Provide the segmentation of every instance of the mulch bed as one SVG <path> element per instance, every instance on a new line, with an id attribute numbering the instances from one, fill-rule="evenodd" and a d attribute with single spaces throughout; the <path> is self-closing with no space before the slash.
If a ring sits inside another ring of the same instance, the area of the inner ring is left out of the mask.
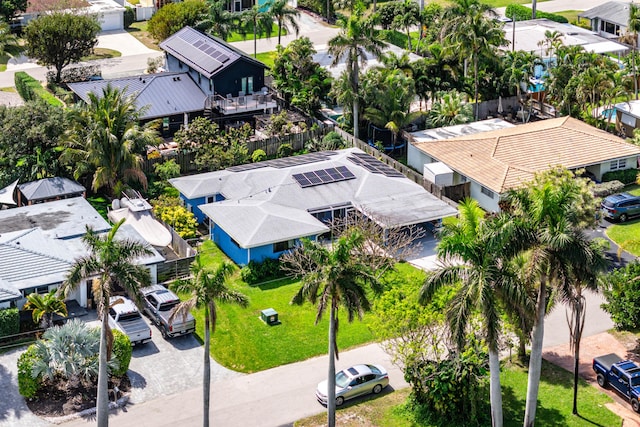
<path id="1" fill-rule="evenodd" d="M 33 399 L 27 400 L 27 405 L 34 414 L 44 417 L 57 417 L 76 413 L 96 406 L 97 387 L 97 383 L 82 383 L 77 387 L 72 390 L 67 386 L 67 382 L 61 380 L 55 383 L 47 384 L 39 391 Z M 121 392 L 127 392 L 132 388 L 128 377 L 126 375 L 118 381 L 117 385 Z M 109 390 L 113 387 L 111 380 L 109 383 Z"/>

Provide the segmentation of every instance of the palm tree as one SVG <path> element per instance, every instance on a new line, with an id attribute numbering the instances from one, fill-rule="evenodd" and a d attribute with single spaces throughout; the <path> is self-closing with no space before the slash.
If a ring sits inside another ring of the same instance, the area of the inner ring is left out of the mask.
<path id="1" fill-rule="evenodd" d="M 501 321 L 500 310 L 501 300 L 508 300 L 510 304 L 526 305 L 528 296 L 508 270 L 509 246 L 504 244 L 510 234 L 509 229 L 510 222 L 500 218 L 487 220 L 477 201 L 467 198 L 459 206 L 460 214 L 456 222 L 445 223 L 438 246 L 438 256 L 444 263 L 428 277 L 420 292 L 419 298 L 422 304 L 428 304 L 436 292 L 445 286 L 454 286 L 460 284 L 447 311 L 447 317 L 452 336 L 459 349 L 463 348 L 467 337 L 470 318 L 476 310 L 482 315 L 485 339 L 489 352 L 491 414 L 493 427 L 501 427 L 503 423 L 499 352 Z"/>
<path id="2" fill-rule="evenodd" d="M 547 306 L 547 294 L 550 289 L 558 290 L 577 268 L 593 262 L 595 258 L 590 242 L 582 231 L 584 227 L 595 223 L 595 205 L 586 181 L 574 177 L 573 173 L 559 168 L 555 168 L 546 172 L 537 174 L 532 182 L 517 190 L 510 191 L 507 196 L 511 211 L 522 230 L 519 238 L 528 247 L 530 267 L 527 268 L 532 278 L 536 280 L 537 295 L 530 357 L 524 427 L 534 426 L 541 369 L 544 322 Z"/>
<path id="3" fill-rule="evenodd" d="M 474 97 L 476 105 L 475 117 L 478 121 L 479 83 L 479 61 L 481 56 L 488 57 L 494 57 L 497 48 L 508 43 L 498 22 L 487 17 L 485 8 L 473 2 L 466 13 L 450 18 L 451 22 L 443 27 L 449 32 L 445 38 L 449 51 L 456 52 L 460 59 L 470 58 L 473 65 L 474 77 Z"/>
<path id="4" fill-rule="evenodd" d="M 636 55 L 638 35 L 640 31 L 640 8 L 636 3 L 631 2 L 629 6 L 629 18 L 627 28 L 632 33 L 633 37 L 633 48 L 632 52 L 633 64 L 634 91 L 635 95 L 635 99 L 638 100 L 638 91 L 637 70 L 635 57 Z"/>
<path id="5" fill-rule="evenodd" d="M 303 240 L 302 247 L 283 256 L 283 261 L 294 266 L 290 271 L 295 276 L 301 278 L 302 286 L 293 298 L 292 303 L 301 304 L 307 301 L 317 305 L 316 324 L 321 320 L 324 313 L 329 310 L 328 349 L 329 357 L 327 406 L 329 427 L 335 427 L 335 411 L 336 407 L 335 386 L 335 360 L 339 357 L 336 338 L 338 326 L 338 308 L 346 309 L 348 321 L 352 322 L 356 315 L 360 320 L 365 312 L 371 307 L 366 286 L 376 293 L 382 292 L 382 286 L 369 265 L 353 254 L 365 243 L 362 234 L 358 231 L 352 231 L 340 237 L 329 249 L 314 241 Z"/>
<path id="6" fill-rule="evenodd" d="M 408 52 L 412 51 L 410 28 L 419 23 L 418 19 L 420 12 L 418 4 L 412 0 L 405 0 L 401 4 L 400 14 L 395 16 L 393 23 L 397 28 L 405 29 L 407 37 L 407 50 Z"/>
<path id="7" fill-rule="evenodd" d="M 92 175 L 91 187 L 95 192 L 104 187 L 112 196 L 124 181 L 136 181 L 146 186 L 147 180 L 142 168 L 143 157 L 140 153 L 146 152 L 146 146 L 157 146 L 160 139 L 156 128 L 159 123 L 155 121 L 140 125 L 139 120 L 142 111 L 136 107 L 134 97 L 126 95 L 124 91 L 108 85 L 101 94 L 89 93 L 89 102 L 80 104 L 70 112 L 72 125 L 65 135 L 65 148 L 61 156 L 61 161 L 72 166 L 76 180 L 85 175 Z"/>
<path id="8" fill-rule="evenodd" d="M 32 316 L 34 323 L 39 324 L 43 329 L 47 329 L 53 326 L 53 316 L 56 314 L 60 316 L 67 316 L 67 307 L 63 300 L 56 294 L 56 290 L 51 290 L 48 294 L 42 295 L 35 293 L 30 294 L 26 297 L 27 301 L 22 310 L 32 310 Z"/>
<path id="9" fill-rule="evenodd" d="M 347 19 L 341 19 L 340 22 L 341 29 L 338 35 L 328 41 L 329 46 L 328 53 L 333 56 L 332 66 L 336 66 L 344 58 L 351 88 L 353 95 L 353 117 L 354 137 L 359 138 L 359 65 L 365 66 L 367 62 L 367 52 L 379 57 L 385 44 L 377 37 L 377 30 L 373 27 L 372 23 L 364 19 L 360 9 L 356 9 L 354 13 Z"/>
<path id="10" fill-rule="evenodd" d="M 3 21 L 0 21 L 0 56 L 2 56 L 13 52 L 19 48 L 18 38 L 12 33 L 9 24 Z"/>
<path id="11" fill-rule="evenodd" d="M 206 17 L 196 25 L 196 28 L 200 30 L 207 31 L 211 34 L 215 35 L 226 41 L 230 33 L 236 26 L 235 18 L 234 14 L 230 12 L 226 9 L 224 0 L 206 0 L 208 7 L 208 13 Z"/>
<path id="12" fill-rule="evenodd" d="M 272 2 L 270 0 L 261 5 L 257 4 L 250 8 L 242 12 L 241 21 L 243 24 L 242 29 L 245 34 L 247 29 L 252 30 L 254 43 L 254 58 L 257 57 L 257 34 L 264 32 L 269 39 L 271 35 L 274 17 L 270 13 Z"/>
<path id="13" fill-rule="evenodd" d="M 278 45 L 281 45 L 281 34 L 283 28 L 289 31 L 288 24 L 294 29 L 296 36 L 299 34 L 299 26 L 296 19 L 299 15 L 299 11 L 289 6 L 287 0 L 274 0 L 269 10 L 274 19 L 275 19 L 278 26 Z"/>
<path id="14" fill-rule="evenodd" d="M 432 104 L 428 119 L 431 128 L 449 126 L 457 124 L 470 123 L 473 119 L 473 111 L 471 105 L 466 102 L 464 95 L 454 90 L 446 93 L 437 95 L 438 101 Z"/>
<path id="15" fill-rule="evenodd" d="M 210 337 L 215 331 L 217 320 L 217 308 L 216 301 L 235 303 L 245 307 L 249 304 L 246 296 L 227 287 L 226 282 L 233 271 L 233 265 L 224 262 L 212 271 L 206 268 L 199 254 L 191 265 L 192 279 L 178 284 L 176 289 L 180 292 L 186 292 L 190 294 L 190 298 L 176 306 L 169 319 L 171 323 L 176 316 L 182 316 L 185 320 L 188 313 L 194 308 L 204 307 L 204 317 L 205 321 L 204 334 L 204 361 L 203 384 L 203 427 L 209 427 L 210 390 L 211 386 L 210 347 Z"/>
<path id="16" fill-rule="evenodd" d="M 516 88 L 516 94 L 520 102 L 522 87 L 524 85 L 525 89 L 534 72 L 533 68 L 537 65 L 543 64 L 541 58 L 535 54 L 519 50 L 517 51 L 510 51 L 506 53 L 504 57 L 506 68 L 506 73 L 508 77 L 508 83 Z"/>
<path id="17" fill-rule="evenodd" d="M 86 280 L 93 280 L 93 290 L 97 305 L 98 314 L 101 320 L 97 401 L 97 421 L 99 427 L 108 427 L 108 381 L 107 366 L 109 358 L 108 335 L 111 335 L 108 320 L 108 313 L 110 302 L 110 298 L 115 287 L 119 286 L 126 290 L 130 297 L 139 302 L 140 298 L 139 289 L 150 284 L 150 273 L 146 266 L 134 263 L 136 259 L 152 254 L 151 250 L 137 241 L 116 239 L 116 234 L 125 220 L 121 220 L 104 236 L 98 234 L 89 227 L 82 240 L 89 251 L 88 255 L 78 258 L 72 266 L 65 280 L 59 290 L 61 294 L 67 296 L 71 290 L 75 289 Z"/>

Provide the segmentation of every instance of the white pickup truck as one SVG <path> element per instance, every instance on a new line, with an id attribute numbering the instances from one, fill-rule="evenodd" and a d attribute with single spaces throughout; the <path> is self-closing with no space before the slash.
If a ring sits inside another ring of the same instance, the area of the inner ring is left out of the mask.
<path id="1" fill-rule="evenodd" d="M 169 319 L 173 313 L 173 308 L 180 303 L 179 297 L 170 290 L 161 285 L 152 285 L 141 289 L 144 299 L 144 312 L 160 330 L 164 338 L 170 338 L 191 333 L 195 331 L 195 319 L 189 312 L 185 318 L 180 315 L 174 317 L 170 323 Z"/>
<path id="2" fill-rule="evenodd" d="M 120 296 L 113 296 L 110 299 L 109 320 L 108 318 L 109 325 L 112 329 L 116 329 L 122 332 L 128 336 L 132 345 L 141 344 L 151 340 L 152 336 L 151 329 L 140 313 L 135 304 L 128 298 Z"/>

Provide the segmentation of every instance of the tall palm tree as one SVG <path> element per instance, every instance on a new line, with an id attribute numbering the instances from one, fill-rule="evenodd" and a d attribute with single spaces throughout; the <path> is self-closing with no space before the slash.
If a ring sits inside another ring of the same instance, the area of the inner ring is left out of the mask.
<path id="1" fill-rule="evenodd" d="M 493 427 L 503 426 L 502 399 L 500 380 L 499 346 L 501 325 L 500 300 L 508 300 L 510 304 L 526 305 L 528 296 L 508 270 L 509 246 L 504 244 L 510 235 L 509 228 L 510 223 L 499 218 L 492 220 L 487 218 L 476 200 L 466 199 L 459 206 L 460 214 L 456 222 L 445 223 L 437 249 L 439 257 L 443 262 L 433 274 L 429 275 L 419 294 L 420 302 L 424 304 L 428 303 L 436 292 L 443 287 L 460 284 L 447 311 L 447 317 L 452 337 L 459 348 L 463 348 L 466 341 L 470 319 L 476 310 L 481 314 L 485 339 L 489 352 L 491 414 Z M 519 249 L 514 245 L 513 252 Z"/>
<path id="2" fill-rule="evenodd" d="M 532 53 L 519 50 L 506 52 L 504 58 L 506 71 L 505 71 L 508 78 L 508 83 L 516 88 L 516 94 L 520 102 L 521 99 L 522 85 L 526 88 L 530 79 L 534 73 L 534 66 L 543 64 L 540 57 Z"/>
<path id="3" fill-rule="evenodd" d="M 353 230 L 340 237 L 330 249 L 314 241 L 304 240 L 301 248 L 283 256 L 283 261 L 301 268 L 290 272 L 301 279 L 302 286 L 293 298 L 292 303 L 301 304 L 307 301 L 317 305 L 316 324 L 320 321 L 325 311 L 329 312 L 328 350 L 329 356 L 327 407 L 329 427 L 335 427 L 335 411 L 336 407 L 335 386 L 335 360 L 339 357 L 336 338 L 338 326 L 338 309 L 342 308 L 346 309 L 348 321 L 352 322 L 356 316 L 361 319 L 365 311 L 370 309 L 367 287 L 375 293 L 382 292 L 382 286 L 369 265 L 353 254 L 365 243 L 362 233 Z M 296 262 L 296 257 L 303 258 L 301 262 Z"/>
<path id="4" fill-rule="evenodd" d="M 127 239 L 121 240 L 115 237 L 124 220 L 120 220 L 106 235 L 99 235 L 89 227 L 82 240 L 90 253 L 76 260 L 59 290 L 62 295 L 67 295 L 87 280 L 93 280 L 93 290 L 101 323 L 99 357 L 99 365 L 97 399 L 97 421 L 99 427 L 108 427 L 108 381 L 107 366 L 109 357 L 108 338 L 110 331 L 108 320 L 108 312 L 110 304 L 110 298 L 115 287 L 119 286 L 126 290 L 130 297 L 139 302 L 140 298 L 139 289 L 150 284 L 150 272 L 146 266 L 135 263 L 136 259 L 152 254 L 151 250 L 141 243 Z"/>
<path id="5" fill-rule="evenodd" d="M 367 52 L 379 57 L 385 44 L 378 36 L 378 32 L 373 26 L 371 22 L 364 19 L 362 12 L 358 7 L 353 14 L 348 18 L 339 20 L 341 28 L 340 32 L 328 42 L 329 47 L 328 51 L 333 57 L 332 66 L 337 66 L 343 58 L 346 63 L 346 69 L 349 77 L 351 89 L 353 96 L 353 116 L 354 137 L 359 138 L 359 65 L 365 66 L 367 62 Z"/>
<path id="6" fill-rule="evenodd" d="M 40 325 L 43 329 L 47 329 L 53 326 L 53 316 L 56 314 L 60 316 L 67 316 L 67 307 L 63 300 L 56 294 L 56 290 L 52 290 L 48 294 L 42 295 L 35 293 L 30 294 L 26 297 L 27 303 L 23 306 L 23 310 L 32 310 L 32 318 L 35 323 Z"/>
<path id="7" fill-rule="evenodd" d="M 544 326 L 549 289 L 558 289 L 571 276 L 571 272 L 580 266 L 593 262 L 594 257 L 589 241 L 583 232 L 585 226 L 595 224 L 595 204 L 585 181 L 574 177 L 573 173 L 556 168 L 546 172 L 537 174 L 533 181 L 521 188 L 508 193 L 507 198 L 515 218 L 522 230 L 520 238 L 528 248 L 530 266 L 527 270 L 536 281 L 537 295 L 532 339 L 524 423 L 524 427 L 534 426 L 541 369 Z"/>
<path id="8" fill-rule="evenodd" d="M 278 26 L 278 45 L 281 45 L 281 34 L 283 28 L 289 31 L 289 24 L 294 29 L 296 36 L 299 34 L 299 26 L 297 22 L 297 17 L 299 17 L 299 11 L 289 5 L 287 0 L 274 0 L 272 3 L 269 11 L 275 20 Z"/>
<path id="9" fill-rule="evenodd" d="M 457 53 L 459 57 L 465 60 L 470 57 L 473 66 L 474 96 L 476 105 L 475 118 L 478 121 L 479 83 L 479 63 L 481 57 L 495 57 L 497 48 L 508 43 L 500 25 L 498 22 L 486 16 L 486 8 L 473 2 L 466 13 L 450 18 L 450 23 L 443 27 L 450 32 L 444 37 L 449 50 Z"/>
<path id="10" fill-rule="evenodd" d="M 273 22 L 274 18 L 270 11 L 272 3 L 271 0 L 268 0 L 267 2 L 261 5 L 257 4 L 250 8 L 242 12 L 241 18 L 243 34 L 246 34 L 246 30 L 249 29 L 253 32 L 254 48 L 254 58 L 257 57 L 257 34 L 264 32 L 268 39 L 271 37 Z"/>
<path id="11" fill-rule="evenodd" d="M 15 50 L 19 48 L 18 38 L 12 33 L 9 24 L 3 21 L 0 21 L 0 56 L 11 53 L 15 53 Z"/>
<path id="12" fill-rule="evenodd" d="M 91 187 L 95 192 L 104 187 L 112 196 L 123 181 L 136 181 L 146 186 L 147 180 L 142 168 L 142 154 L 148 145 L 157 146 L 160 139 L 157 130 L 159 122 L 153 121 L 140 126 L 139 119 L 142 111 L 136 107 L 134 97 L 126 95 L 124 91 L 109 85 L 100 94 L 90 93 L 88 103 L 81 103 L 70 112 L 72 125 L 65 135 L 65 148 L 61 156 L 61 161 L 72 166 L 74 170 L 74 176 L 76 179 L 89 174 L 92 178 Z"/>
<path id="13" fill-rule="evenodd" d="M 227 10 L 225 0 L 206 0 L 208 7 L 208 13 L 203 20 L 196 24 L 196 28 L 217 36 L 226 41 L 229 35 L 237 25 L 234 13 Z"/>
<path id="14" fill-rule="evenodd" d="M 473 119 L 473 111 L 471 105 L 466 102 L 465 95 L 454 90 L 446 93 L 437 95 L 438 101 L 432 104 L 428 119 L 429 124 L 431 128 L 449 126 L 457 124 L 470 123 Z"/>
<path id="15" fill-rule="evenodd" d="M 177 285 L 177 291 L 190 293 L 190 298 L 180 303 L 174 310 L 169 319 L 171 323 L 176 316 L 181 316 L 186 319 L 186 315 L 194 308 L 203 306 L 205 320 L 203 390 L 203 427 L 209 427 L 210 392 L 211 384 L 210 349 L 210 337 L 215 331 L 217 320 L 217 307 L 216 302 L 229 302 L 238 304 L 245 307 L 249 304 L 246 296 L 227 287 L 226 282 L 233 271 L 233 266 L 225 262 L 211 271 L 207 269 L 199 254 L 191 266 L 192 278 Z"/>
<path id="16" fill-rule="evenodd" d="M 420 14 L 419 4 L 412 0 L 405 0 L 401 4 L 400 13 L 395 16 L 393 23 L 395 27 L 406 30 L 407 39 L 407 50 L 409 53 L 412 49 L 410 29 L 414 26 L 419 23 L 418 18 Z"/>
<path id="17" fill-rule="evenodd" d="M 631 2 L 629 6 L 629 18 L 627 28 L 632 33 L 633 37 L 633 48 L 632 52 L 633 66 L 634 90 L 635 95 L 635 99 L 638 100 L 638 90 L 637 71 L 636 60 L 635 60 L 637 48 L 638 34 L 640 31 L 640 8 L 636 3 Z"/>

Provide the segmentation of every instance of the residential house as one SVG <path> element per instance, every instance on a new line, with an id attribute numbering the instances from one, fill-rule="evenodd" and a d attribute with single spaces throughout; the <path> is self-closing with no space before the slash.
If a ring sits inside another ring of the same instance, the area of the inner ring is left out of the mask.
<path id="1" fill-rule="evenodd" d="M 612 117 L 616 124 L 616 129 L 626 136 L 630 138 L 634 136 L 634 131 L 640 127 L 640 100 L 632 100 L 615 104 L 614 108 L 610 110 L 605 110 L 601 113 L 610 117 L 604 117 L 606 118 Z M 611 116 L 615 114 L 615 118 Z"/>
<path id="2" fill-rule="evenodd" d="M 59 287 L 65 279 L 75 260 L 89 253 L 81 239 L 89 226 L 98 233 L 107 233 L 112 227 L 82 196 L 67 199 L 3 210 L 0 210 L 0 308 L 11 306 L 22 307 L 26 301 L 26 296 L 34 292 L 43 294 Z M 72 293 L 68 296 L 68 300 L 75 300 L 82 307 L 93 306 L 92 279 L 85 281 Z M 148 267 L 152 278 L 152 283 L 157 282 L 156 266 L 165 260 L 155 249 L 151 248 L 153 254 L 138 261 Z M 127 238 L 145 243 L 141 236 L 130 226 L 125 224 L 120 227 L 116 238 Z"/>
<path id="3" fill-rule="evenodd" d="M 86 197 L 86 191 L 85 187 L 70 179 L 62 177 L 51 177 L 18 185 L 18 191 L 17 196 L 18 200 L 17 205 L 21 206 L 47 202 L 51 201 L 76 197 Z"/>
<path id="4" fill-rule="evenodd" d="M 591 28 L 597 34 L 608 39 L 616 39 L 628 33 L 628 26 L 630 11 L 630 1 L 610 1 L 582 12 L 578 13 L 578 20 L 585 18 L 590 20 Z"/>
<path id="5" fill-rule="evenodd" d="M 66 1 L 56 0 L 29 0 L 27 10 L 16 18 L 12 24 L 14 26 L 24 27 L 31 21 L 46 12 L 66 10 L 81 14 L 88 14 L 96 16 L 101 26 L 102 31 L 124 30 L 124 15 L 125 7 L 114 0 L 70 0 Z"/>
<path id="6" fill-rule="evenodd" d="M 499 202 L 507 190 L 517 187 L 532 179 L 535 173 L 557 166 L 562 166 L 571 170 L 585 169 L 587 173 L 595 179 L 600 180 L 605 172 L 638 167 L 639 147 L 628 143 L 623 139 L 570 117 L 543 120 L 498 130 L 466 135 L 444 140 L 419 143 L 414 146 L 426 155 L 427 163 L 442 162 L 454 173 L 453 184 L 464 183 L 468 185 L 471 197 L 477 200 L 484 209 L 494 212 L 499 211 Z"/>
<path id="7" fill-rule="evenodd" d="M 334 219 L 343 217 L 353 210 L 360 211 L 386 229 L 426 223 L 457 214 L 457 209 L 437 198 L 396 170 L 356 148 L 342 150 L 321 152 L 231 167 L 224 170 L 170 179 L 170 183 L 179 190 L 181 199 L 187 208 L 195 214 L 199 222 L 208 223 L 211 237 L 232 260 L 240 265 L 276 257 L 296 246 L 301 238 L 316 239 L 330 233 L 329 223 Z"/>

